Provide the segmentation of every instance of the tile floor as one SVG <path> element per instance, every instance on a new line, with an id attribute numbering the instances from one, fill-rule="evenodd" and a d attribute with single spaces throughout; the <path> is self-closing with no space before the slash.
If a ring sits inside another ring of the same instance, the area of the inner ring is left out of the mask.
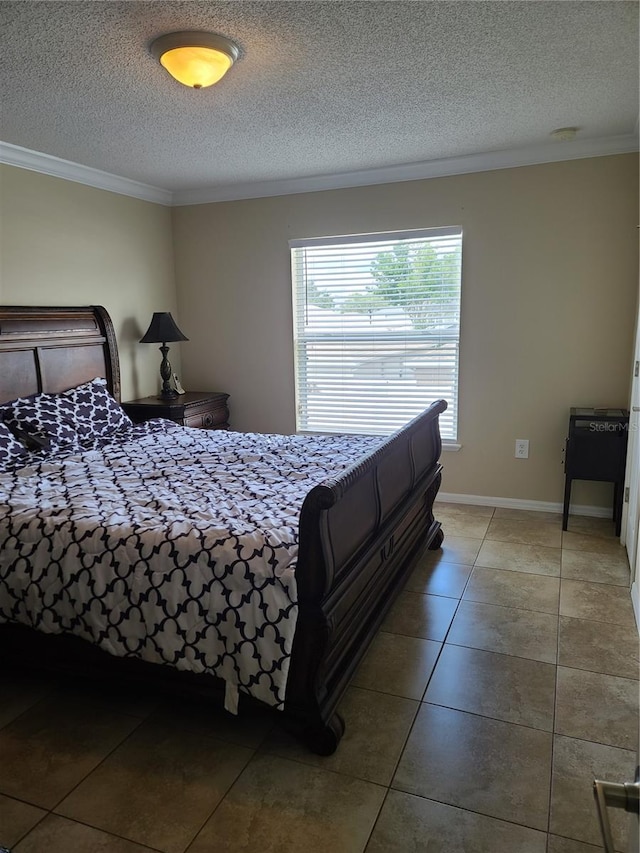
<path id="1" fill-rule="evenodd" d="M 564 535 L 557 515 L 440 504 L 437 512 L 446 534 L 443 550 L 423 555 L 341 703 L 348 730 L 336 754 L 326 759 L 309 754 L 279 728 L 271 712 L 252 709 L 235 720 L 203 703 L 132 693 L 123 698 L 90 686 L 4 672 L 0 697 L 0 843 L 19 853 L 237 853 L 241 851 L 327 853 L 593 853 L 601 847 L 590 787 L 593 776 L 630 782 L 637 762 L 638 708 L 638 641 L 628 593 L 628 565 L 608 521 L 573 517 Z M 622 851 L 626 820 L 615 819 L 617 845 Z"/>

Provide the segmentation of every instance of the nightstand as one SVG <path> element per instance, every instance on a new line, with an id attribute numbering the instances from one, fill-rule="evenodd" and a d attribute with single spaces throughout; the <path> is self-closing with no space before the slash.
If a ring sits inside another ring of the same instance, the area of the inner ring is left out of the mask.
<path id="1" fill-rule="evenodd" d="M 621 527 L 629 418 L 629 411 L 625 409 L 570 408 L 569 431 L 566 442 L 565 465 L 565 487 L 563 513 L 563 530 L 567 530 L 572 481 L 575 479 L 610 482 L 614 484 L 613 516 L 616 526 L 616 536 L 620 536 Z"/>
<path id="2" fill-rule="evenodd" d="M 151 396 L 123 403 L 122 407 L 130 418 L 137 424 L 153 418 L 165 418 L 184 426 L 208 429 L 229 429 L 229 412 L 227 404 L 228 394 L 216 392 L 190 392 L 169 399 L 157 396 Z"/>

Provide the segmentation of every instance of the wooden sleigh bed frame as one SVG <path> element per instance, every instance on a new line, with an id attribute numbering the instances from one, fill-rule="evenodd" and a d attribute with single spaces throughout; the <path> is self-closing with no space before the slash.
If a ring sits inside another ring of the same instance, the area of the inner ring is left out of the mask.
<path id="1" fill-rule="evenodd" d="M 418 557 L 424 548 L 438 549 L 444 538 L 432 506 L 441 482 L 439 416 L 447 404 L 439 400 L 352 468 L 312 489 L 303 503 L 299 525 L 299 554 L 296 572 L 299 612 L 286 691 L 285 714 L 315 753 L 330 754 L 336 749 L 345 725 L 335 709 L 353 674 Z M 0 307 L 0 403 L 39 392 L 58 393 L 99 376 L 105 377 L 112 395 L 120 401 L 120 375 L 115 332 L 105 308 L 93 307 Z M 207 675 L 194 675 L 128 658 L 116 658 L 76 637 L 41 633 L 20 625 L 4 624 L 0 626 L 0 660 L 21 666 L 28 665 L 87 673 L 106 673 L 186 684 L 193 680 L 223 683 Z"/>

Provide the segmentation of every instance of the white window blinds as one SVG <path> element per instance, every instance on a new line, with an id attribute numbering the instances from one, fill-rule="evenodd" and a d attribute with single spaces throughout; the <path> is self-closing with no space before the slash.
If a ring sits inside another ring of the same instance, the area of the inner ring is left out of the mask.
<path id="1" fill-rule="evenodd" d="M 390 434 L 439 398 L 445 398 L 450 406 L 440 419 L 442 437 L 456 440 L 462 233 L 460 227 L 290 241 L 292 264 L 296 382 L 297 426 L 298 431 Z"/>

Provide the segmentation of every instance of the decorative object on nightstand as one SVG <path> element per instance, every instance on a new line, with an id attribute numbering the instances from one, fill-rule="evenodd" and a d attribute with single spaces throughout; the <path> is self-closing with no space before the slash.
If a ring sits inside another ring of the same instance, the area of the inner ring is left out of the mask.
<path id="1" fill-rule="evenodd" d="M 161 343 L 160 350 L 163 355 L 160 370 L 160 374 L 163 382 L 160 397 L 164 399 L 178 397 L 178 392 L 171 387 L 172 369 L 167 356 L 169 349 L 167 342 L 187 341 L 189 340 L 178 328 L 170 312 L 154 312 L 149 328 L 139 342 L 144 343 Z"/>
<path id="2" fill-rule="evenodd" d="M 188 392 L 182 395 L 167 399 L 151 396 L 127 402 L 122 404 L 125 411 L 136 424 L 155 418 L 163 418 L 171 420 L 183 426 L 215 430 L 229 428 L 229 410 L 227 404 L 229 395 L 221 392 Z"/>
<path id="3" fill-rule="evenodd" d="M 563 530 L 567 530 L 572 480 L 576 479 L 609 482 L 614 483 L 613 516 L 616 527 L 616 536 L 620 535 L 621 527 L 629 415 L 628 410 L 616 408 L 570 408 L 569 431 L 566 441 L 565 464 L 565 486 L 563 516 Z"/>

